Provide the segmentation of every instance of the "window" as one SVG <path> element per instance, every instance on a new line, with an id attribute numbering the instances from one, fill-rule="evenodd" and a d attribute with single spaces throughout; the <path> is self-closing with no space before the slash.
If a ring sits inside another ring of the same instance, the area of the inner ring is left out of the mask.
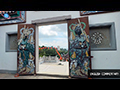
<path id="1" fill-rule="evenodd" d="M 6 33 L 6 52 L 17 52 L 17 32 L 12 32 L 14 33 Z"/>
<path id="2" fill-rule="evenodd" d="M 91 50 L 95 51 L 96 50 L 116 50 L 116 42 L 115 33 L 115 29 L 114 22 L 110 23 L 99 24 L 93 25 L 89 25 L 90 27 L 90 38 Z"/>

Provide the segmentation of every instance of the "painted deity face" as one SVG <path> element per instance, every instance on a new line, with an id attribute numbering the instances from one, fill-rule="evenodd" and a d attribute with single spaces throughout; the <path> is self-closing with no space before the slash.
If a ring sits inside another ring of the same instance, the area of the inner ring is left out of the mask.
<path id="1" fill-rule="evenodd" d="M 76 26 L 75 31 L 75 32 L 80 38 L 81 32 L 82 34 L 81 27 L 80 26 Z"/>
<path id="2" fill-rule="evenodd" d="M 23 32 L 24 35 L 27 36 L 31 33 L 28 29 L 25 29 Z"/>

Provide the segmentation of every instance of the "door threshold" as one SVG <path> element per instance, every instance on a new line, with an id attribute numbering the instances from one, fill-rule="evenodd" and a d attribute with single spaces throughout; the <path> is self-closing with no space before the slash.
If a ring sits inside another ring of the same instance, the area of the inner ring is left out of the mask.
<path id="1" fill-rule="evenodd" d="M 64 77 L 68 78 L 70 76 L 68 75 L 63 75 L 51 74 L 45 74 L 37 73 L 35 74 L 41 76 L 45 76 L 58 77 Z"/>

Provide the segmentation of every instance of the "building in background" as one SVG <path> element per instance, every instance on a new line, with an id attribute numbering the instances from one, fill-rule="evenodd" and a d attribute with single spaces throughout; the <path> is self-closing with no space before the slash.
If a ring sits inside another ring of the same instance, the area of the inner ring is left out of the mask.
<path id="1" fill-rule="evenodd" d="M 57 49 L 60 50 L 60 46 L 57 46 Z"/>

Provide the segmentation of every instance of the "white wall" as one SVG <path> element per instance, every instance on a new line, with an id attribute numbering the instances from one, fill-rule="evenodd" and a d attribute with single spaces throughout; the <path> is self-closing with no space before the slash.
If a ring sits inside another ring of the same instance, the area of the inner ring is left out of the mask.
<path id="1" fill-rule="evenodd" d="M 9 32 L 15 32 L 16 31 L 17 33 L 17 25 L 9 25 L 5 26 L 0 26 L 0 70 L 17 70 L 17 53 L 15 52 L 6 52 L 6 47 L 5 49 L 6 43 L 6 33 Z"/>
<path id="2" fill-rule="evenodd" d="M 120 12 L 114 12 L 110 13 L 106 13 L 104 14 L 93 15 L 89 16 L 89 24 L 93 24 L 109 22 L 115 22 L 116 38 L 117 36 L 116 40 L 117 44 L 117 50 L 115 51 L 93 51 L 92 50 L 91 55 L 95 57 L 92 60 L 92 68 L 95 69 L 120 69 L 120 53 L 119 55 L 120 51 L 120 40 L 119 36 L 120 30 L 119 24 L 120 26 L 120 20 L 119 15 L 120 17 Z M 0 70 L 17 70 L 17 52 L 5 52 L 5 46 L 6 36 L 6 32 L 13 32 L 17 31 L 17 24 L 13 24 L 15 25 L 10 25 L 0 26 Z M 26 16 L 26 23 L 30 24 L 31 22 L 31 20 L 46 18 L 60 16 L 66 15 L 70 15 L 73 17 L 71 18 L 76 18 L 80 17 L 79 11 L 27 11 Z"/>
<path id="3" fill-rule="evenodd" d="M 120 30 L 120 25 L 119 27 L 120 23 L 120 17 L 119 19 L 120 15 L 120 12 L 113 12 L 111 13 L 101 14 L 97 15 L 93 15 L 89 16 L 89 23 L 92 24 L 102 23 L 111 22 L 115 22 L 115 30 L 116 38 L 117 50 L 115 51 L 92 51 L 91 53 L 93 57 L 94 55 L 94 58 L 92 60 L 92 68 L 95 69 L 120 69 L 120 40 L 119 36 Z"/>

